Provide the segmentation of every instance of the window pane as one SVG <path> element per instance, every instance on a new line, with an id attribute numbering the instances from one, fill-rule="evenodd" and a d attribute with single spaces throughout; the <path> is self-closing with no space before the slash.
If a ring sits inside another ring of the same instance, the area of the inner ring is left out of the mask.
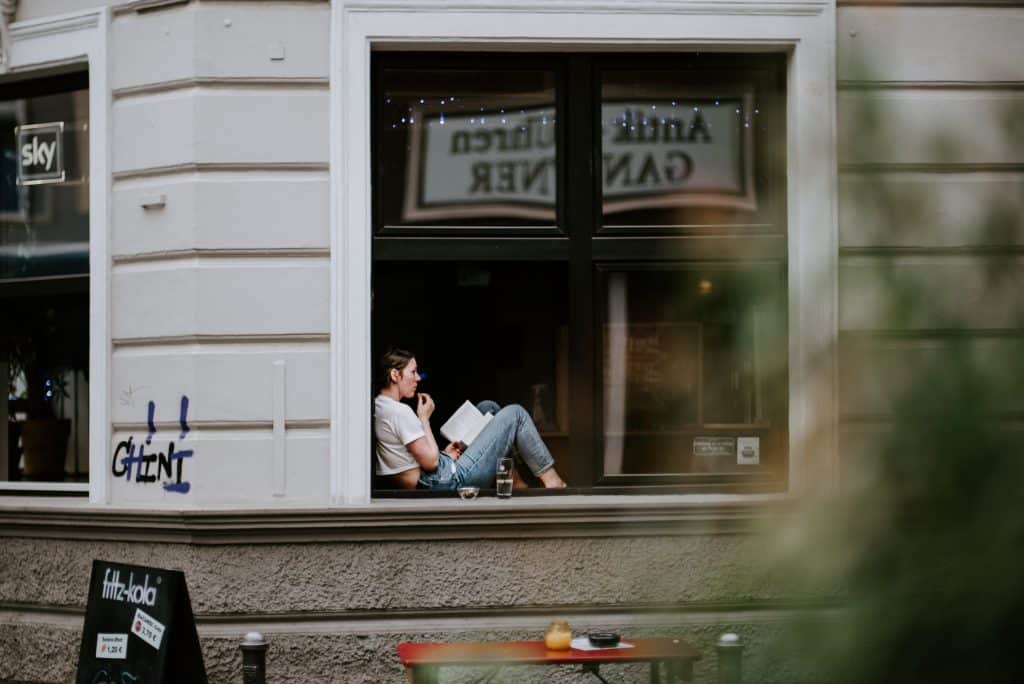
<path id="1" fill-rule="evenodd" d="M 446 443 L 437 430 L 464 401 L 494 400 L 502 405 L 517 403 L 526 409 L 555 459 L 563 478 L 572 475 L 567 455 L 569 402 L 568 270 L 564 263 L 482 262 L 462 261 L 437 263 L 383 262 L 374 263 L 372 314 L 375 359 L 392 345 L 415 352 L 419 368 L 426 375 L 419 388 L 434 398 L 436 409 L 431 422 L 442 449 Z"/>
<path id="2" fill-rule="evenodd" d="M 6 383 L 0 413 L 0 481 L 84 481 L 88 479 L 89 219 L 88 75 L 71 75 L 5 84 L 0 101 L 0 345 L 0 372 Z"/>
<path id="3" fill-rule="evenodd" d="M 489 398 L 526 405 L 554 454 L 563 477 L 575 486 L 632 486 L 775 488 L 786 483 L 788 425 L 786 317 L 786 56 L 781 54 L 413 55 L 374 54 L 374 203 L 373 346 L 378 352 L 391 343 L 413 348 L 430 377 L 424 390 L 435 395 L 441 424 L 462 401 Z"/>
<path id="4" fill-rule="evenodd" d="M 605 318 L 601 337 L 603 371 L 604 469 L 605 475 L 738 472 L 752 468 L 738 463 L 738 437 L 756 440 L 759 465 L 772 465 L 783 445 L 785 426 L 785 326 L 779 301 L 784 291 L 780 267 L 696 266 L 609 272 L 605 275 Z"/>
<path id="5" fill-rule="evenodd" d="M 377 173 L 377 226 L 450 225 L 506 226 L 511 225 L 554 225 L 557 191 L 556 137 L 554 72 L 532 70 L 383 69 L 382 84 L 375 97 L 378 138 Z"/>
<path id="6" fill-rule="evenodd" d="M 785 143 L 779 86 L 747 67 L 724 68 L 711 69 L 607 70 L 601 71 L 601 166 L 603 226 L 705 226 L 770 224 L 775 216 L 771 206 L 782 199 L 770 196 L 781 189 L 785 169 L 772 159 L 781 159 Z"/>
<path id="7" fill-rule="evenodd" d="M 88 273 L 89 187 L 87 177 L 88 163 L 88 90 L 82 90 L 0 102 L 0 153 L 2 161 L 0 184 L 0 279 Z M 36 161 L 29 175 L 50 177 L 41 180 L 19 179 L 18 170 L 26 158 Z"/>

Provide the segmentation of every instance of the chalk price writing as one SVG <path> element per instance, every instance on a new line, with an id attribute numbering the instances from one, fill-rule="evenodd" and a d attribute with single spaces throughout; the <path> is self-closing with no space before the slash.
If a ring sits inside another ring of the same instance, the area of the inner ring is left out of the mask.
<path id="1" fill-rule="evenodd" d="M 169 441 L 166 451 L 151 450 L 147 454 L 147 447 L 152 447 L 153 437 L 157 431 L 154 421 L 156 402 L 150 401 L 147 408 L 147 420 L 148 432 L 144 441 L 135 442 L 133 436 L 118 443 L 113 454 L 111 469 L 113 476 L 131 482 L 133 473 L 135 483 L 153 483 L 160 481 L 165 491 L 184 494 L 189 492 L 191 483 L 183 480 L 183 461 L 194 456 L 194 450 L 177 448 L 174 440 Z M 190 430 L 187 421 L 189 398 L 183 395 L 180 402 L 179 421 L 180 428 L 178 446 L 185 440 Z"/>

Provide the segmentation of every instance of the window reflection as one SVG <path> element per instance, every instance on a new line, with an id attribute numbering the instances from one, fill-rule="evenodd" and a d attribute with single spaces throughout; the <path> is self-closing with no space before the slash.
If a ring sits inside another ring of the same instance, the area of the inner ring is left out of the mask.
<path id="1" fill-rule="evenodd" d="M 716 458 L 700 463 L 701 446 L 711 439 L 767 436 L 776 418 L 778 386 L 784 358 L 784 327 L 778 304 L 769 293 L 777 289 L 779 271 L 768 268 L 693 267 L 656 270 L 614 271 L 606 274 L 606 315 L 603 332 L 604 468 L 606 475 L 735 470 L 736 450 L 715 453 Z"/>
<path id="2" fill-rule="evenodd" d="M 6 382 L 0 417 L 0 481 L 84 481 L 88 479 L 89 225 L 88 74 L 77 73 L 5 83 L 0 104 L 0 343 L 0 375 Z"/>
<path id="3" fill-rule="evenodd" d="M 760 488 L 777 491 L 787 479 L 788 408 L 786 321 L 786 54 L 499 54 L 375 54 L 374 109 L 373 331 L 375 348 L 399 340 L 431 359 L 431 391 L 447 406 L 476 396 L 496 396 L 525 406 L 573 486 L 607 488 L 656 486 L 689 491 Z"/>
<path id="4" fill-rule="evenodd" d="M 82 90 L 0 102 L 0 158 L 2 162 L 0 182 L 0 279 L 79 274 L 88 273 L 88 235 L 89 195 L 87 178 L 88 160 L 88 90 Z M 62 165 L 64 179 L 56 183 L 35 184 L 31 181 L 21 182 L 17 173 L 23 159 L 33 155 L 42 158 L 37 140 L 35 151 L 31 148 L 34 136 L 26 134 L 32 126 L 60 124 L 60 133 L 51 137 L 50 144 L 57 142 L 56 151 L 49 150 L 53 156 L 44 158 L 51 166 Z M 23 130 L 20 140 L 16 133 L 19 128 Z"/>
<path id="5" fill-rule="evenodd" d="M 752 137 L 746 115 L 752 108 L 752 94 L 747 92 L 727 97 L 684 97 L 603 102 L 602 107 L 602 149 L 604 213 L 608 215 L 638 209 L 681 206 L 714 206 L 756 211 L 757 203 L 752 180 Z"/>
<path id="6" fill-rule="evenodd" d="M 383 72 L 384 90 L 378 97 L 378 127 L 381 150 L 382 203 L 379 207 L 384 225 L 437 224 L 462 225 L 552 225 L 557 198 L 556 119 L 553 73 L 541 71 L 472 71 L 468 70 L 428 71 L 389 68 Z"/>
<path id="7" fill-rule="evenodd" d="M 773 220 L 769 199 L 772 183 L 765 173 L 775 156 L 783 154 L 785 134 L 781 116 L 779 85 L 756 69 L 737 70 L 705 68 L 642 71 L 610 69 L 601 72 L 601 123 L 602 205 L 604 226 L 710 226 L 770 224 Z"/>

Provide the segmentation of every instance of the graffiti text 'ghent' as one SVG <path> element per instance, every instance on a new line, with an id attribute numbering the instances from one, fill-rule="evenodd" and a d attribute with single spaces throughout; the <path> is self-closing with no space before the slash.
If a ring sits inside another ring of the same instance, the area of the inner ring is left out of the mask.
<path id="1" fill-rule="evenodd" d="M 136 444 L 133 437 L 118 443 L 113 455 L 111 470 L 114 477 L 122 477 L 129 482 L 133 480 L 138 483 L 150 483 L 161 482 L 163 487 L 167 491 L 185 494 L 190 490 L 190 483 L 182 480 L 184 460 L 192 457 L 194 453 L 192 449 L 177 449 L 174 440 L 169 441 L 166 451 L 158 451 L 152 446 L 153 438 L 157 431 L 154 424 L 155 402 L 148 402 L 148 436 Z M 187 416 L 189 401 L 187 396 L 181 396 L 179 420 L 180 426 L 179 443 L 185 439 L 189 431 Z"/>

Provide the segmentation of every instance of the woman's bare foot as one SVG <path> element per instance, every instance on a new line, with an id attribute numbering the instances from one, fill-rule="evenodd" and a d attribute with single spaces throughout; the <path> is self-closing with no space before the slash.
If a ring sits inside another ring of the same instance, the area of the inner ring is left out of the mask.
<path id="1" fill-rule="evenodd" d="M 538 476 L 545 488 L 564 488 L 567 486 L 553 466 Z"/>

